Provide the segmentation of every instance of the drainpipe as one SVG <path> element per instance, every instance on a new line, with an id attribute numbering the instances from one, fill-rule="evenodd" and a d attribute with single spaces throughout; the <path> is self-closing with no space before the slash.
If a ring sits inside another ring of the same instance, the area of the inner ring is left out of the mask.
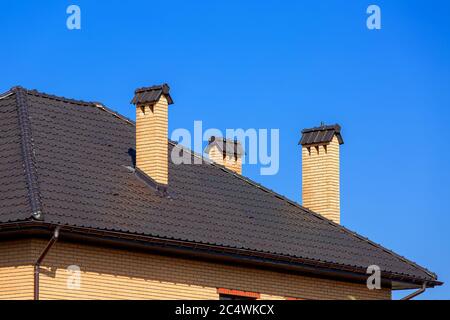
<path id="1" fill-rule="evenodd" d="M 53 245 L 57 240 L 59 236 L 59 233 L 60 227 L 57 227 L 54 232 L 53 236 L 52 237 L 45 248 L 41 253 L 39 257 L 36 261 L 34 265 L 34 300 L 39 300 L 39 284 L 40 266 L 42 262 Z"/>
<path id="2" fill-rule="evenodd" d="M 400 300 L 410 300 L 415 297 L 423 293 L 424 291 L 425 293 L 427 283 L 425 282 L 424 282 L 421 289 L 418 290 L 403 298 Z"/>

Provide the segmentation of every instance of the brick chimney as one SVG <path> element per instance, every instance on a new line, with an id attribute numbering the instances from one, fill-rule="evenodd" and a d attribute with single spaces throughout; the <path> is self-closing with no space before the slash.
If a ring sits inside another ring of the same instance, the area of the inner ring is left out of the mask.
<path id="1" fill-rule="evenodd" d="M 338 124 L 326 126 L 322 125 L 319 127 L 302 130 L 302 137 L 299 143 L 302 145 L 302 196 L 303 206 L 337 223 L 340 223 L 340 162 L 339 157 L 340 145 L 344 143 L 340 132 L 341 128 Z"/>
<path id="2" fill-rule="evenodd" d="M 242 157 L 244 153 L 241 143 L 236 140 L 232 140 L 221 137 L 216 137 L 212 136 L 208 141 L 208 145 L 205 150 L 211 160 L 218 164 L 222 165 L 228 169 L 242 175 Z"/>
<path id="3" fill-rule="evenodd" d="M 166 84 L 161 85 L 137 89 L 131 103 L 136 106 L 136 167 L 160 185 L 168 185 L 168 105 L 173 103 L 172 99 L 169 94 L 170 87 Z"/>

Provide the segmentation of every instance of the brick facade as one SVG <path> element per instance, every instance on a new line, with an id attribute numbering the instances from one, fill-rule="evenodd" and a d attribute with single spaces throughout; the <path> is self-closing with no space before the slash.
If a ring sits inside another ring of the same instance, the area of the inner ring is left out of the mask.
<path id="1" fill-rule="evenodd" d="M 220 290 L 228 289 L 259 294 L 262 299 L 391 299 L 391 289 L 368 290 L 364 284 L 350 283 L 326 279 L 313 278 L 291 273 L 284 273 L 266 270 L 158 255 L 145 252 L 133 251 L 58 241 L 52 248 L 43 262 L 40 278 L 40 299 L 218 299 Z M 33 299 L 33 271 L 32 264 L 46 244 L 45 240 L 17 240 L 0 243 L 0 299 Z M 72 275 L 67 271 L 67 267 L 73 265 L 80 266 L 80 288 L 68 289 L 68 281 Z"/>

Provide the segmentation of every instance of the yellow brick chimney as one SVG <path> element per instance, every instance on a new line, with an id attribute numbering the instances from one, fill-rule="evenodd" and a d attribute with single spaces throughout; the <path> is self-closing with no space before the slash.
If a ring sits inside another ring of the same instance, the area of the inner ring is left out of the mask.
<path id="1" fill-rule="evenodd" d="M 340 221 L 340 145 L 344 143 L 340 132 L 341 128 L 338 124 L 327 126 L 323 125 L 319 127 L 302 130 L 302 137 L 299 143 L 302 145 L 302 196 L 303 206 L 339 224 Z"/>
<path id="2" fill-rule="evenodd" d="M 232 140 L 221 137 L 216 137 L 212 136 L 209 140 L 208 145 L 205 150 L 205 153 L 208 154 L 209 158 L 216 163 L 221 165 L 232 171 L 242 175 L 242 157 L 244 153 L 242 146 L 240 142 L 236 140 Z"/>
<path id="3" fill-rule="evenodd" d="M 160 185 L 168 185 L 168 105 L 173 103 L 172 99 L 169 94 L 170 89 L 167 84 L 137 89 L 134 97 L 131 103 L 136 106 L 136 167 Z"/>

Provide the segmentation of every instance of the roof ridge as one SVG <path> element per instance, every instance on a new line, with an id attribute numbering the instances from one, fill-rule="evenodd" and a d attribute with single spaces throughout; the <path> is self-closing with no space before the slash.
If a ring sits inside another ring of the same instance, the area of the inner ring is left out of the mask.
<path id="1" fill-rule="evenodd" d="M 69 98 L 62 96 L 57 96 L 55 95 L 42 92 L 35 89 L 28 89 L 20 87 L 15 87 L 25 91 L 26 93 L 31 95 L 38 96 L 54 100 L 59 101 L 76 104 L 86 106 L 91 106 L 95 103 L 93 102 L 92 102 L 81 100 L 70 98 Z"/>
<path id="2" fill-rule="evenodd" d="M 159 90 L 157 89 L 166 90 L 170 90 L 170 88 L 167 83 L 163 83 L 163 84 L 156 85 L 143 87 L 137 88 L 135 91 L 135 93 L 138 93 L 151 90 Z"/>
<path id="3" fill-rule="evenodd" d="M 122 115 L 118 112 L 111 109 L 107 107 L 103 104 L 99 102 L 94 102 L 93 105 L 94 106 L 106 112 L 111 114 L 115 117 L 125 122 L 130 125 L 135 126 L 135 122 L 127 117 Z"/>
<path id="4" fill-rule="evenodd" d="M 94 102 L 75 99 L 58 96 L 38 91 L 39 90 L 32 89 L 34 90 L 27 90 L 27 93 L 32 95 L 39 96 L 58 101 L 72 103 L 79 105 L 85 106 L 89 106 L 98 108 L 106 112 L 111 114 L 117 118 L 126 122 L 130 124 L 134 125 L 134 122 L 126 117 L 115 111 L 107 107 L 103 104 L 100 102 Z"/>
<path id="5" fill-rule="evenodd" d="M 32 212 L 31 213 L 31 217 L 35 219 L 41 220 L 43 219 L 42 212 L 42 204 L 40 196 L 34 153 L 34 147 L 29 116 L 26 96 L 27 90 L 21 87 L 15 87 L 10 90 L 16 95 L 16 100 L 21 142 L 21 147 L 24 169 L 28 191 L 28 195 Z"/>
<path id="6" fill-rule="evenodd" d="M 21 86 L 14 86 L 8 91 L 0 95 L 0 98 L 3 98 L 15 93 L 16 92 L 21 90 L 28 94 L 58 101 L 64 102 L 71 103 L 83 106 L 89 106 L 98 108 L 106 112 L 111 114 L 117 118 L 126 122 L 131 125 L 135 125 L 135 122 L 130 119 L 111 109 L 107 107 L 101 102 L 87 101 L 59 96 L 39 91 L 35 89 L 28 89 Z"/>
<path id="7" fill-rule="evenodd" d="M 340 132 L 341 128 L 341 127 L 338 123 L 331 125 L 322 125 L 317 127 L 307 128 L 302 130 L 301 132 L 304 133 L 312 132 L 316 131 L 320 131 L 331 130 L 333 129 L 337 131 L 338 132 Z"/>
<path id="8" fill-rule="evenodd" d="M 6 92 L 1 94 L 0 95 L 0 100 L 8 97 L 14 94 L 14 92 L 13 92 L 10 90 Z"/>

